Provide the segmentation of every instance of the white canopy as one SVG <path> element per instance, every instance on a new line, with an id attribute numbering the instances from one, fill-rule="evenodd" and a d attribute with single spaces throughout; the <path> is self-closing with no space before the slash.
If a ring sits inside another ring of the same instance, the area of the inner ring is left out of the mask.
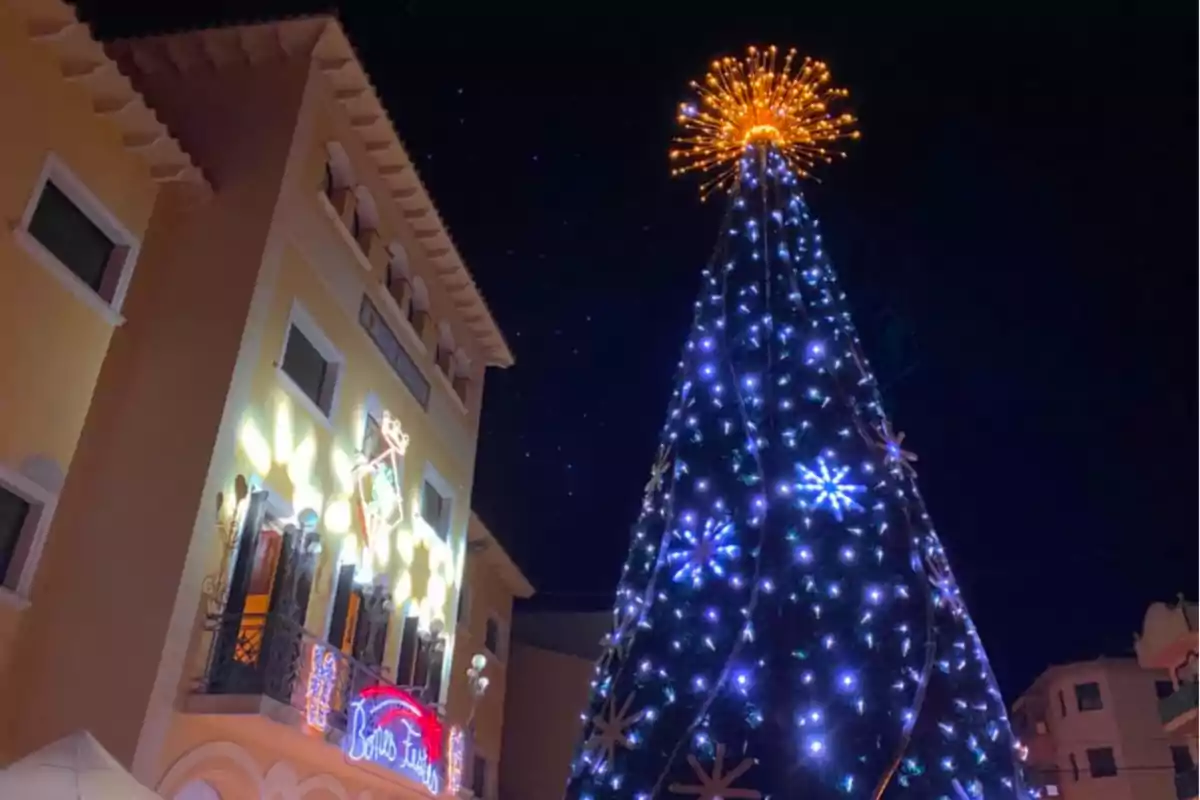
<path id="1" fill-rule="evenodd" d="M 27 756 L 0 772 L 0 800 L 161 800 L 160 796 L 146 788 L 130 774 L 87 731 L 78 731 Z"/>

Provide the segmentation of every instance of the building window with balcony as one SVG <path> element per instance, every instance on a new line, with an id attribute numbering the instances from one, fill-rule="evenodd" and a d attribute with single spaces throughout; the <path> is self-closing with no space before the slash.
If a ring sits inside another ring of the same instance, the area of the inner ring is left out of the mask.
<path id="1" fill-rule="evenodd" d="M 1105 748 L 1091 748 L 1086 751 L 1089 764 L 1089 769 L 1091 777 L 1095 778 L 1112 777 L 1118 774 L 1113 748 Z"/>
<path id="2" fill-rule="evenodd" d="M 46 162 L 15 233 L 16 240 L 29 255 L 82 301 L 98 311 L 114 324 L 120 321 L 118 314 L 127 288 L 138 248 L 138 242 L 56 156 L 51 155 Z"/>
<path id="3" fill-rule="evenodd" d="M 1104 706 L 1099 685 L 1095 682 L 1074 685 L 1077 704 L 1077 708 L 1080 712 L 1102 710 Z"/>
<path id="4" fill-rule="evenodd" d="M 435 704 L 439 701 L 444 663 L 444 640 L 438 631 L 421 631 L 418 616 L 407 616 L 404 621 L 401 637 L 401 644 L 396 669 L 396 684 L 413 690 L 426 703 Z"/>
<path id="5" fill-rule="evenodd" d="M 448 541 L 452 501 L 438 490 L 427 477 L 423 485 L 421 499 L 421 516 L 430 526 L 442 541 Z"/>
<path id="6" fill-rule="evenodd" d="M 297 304 L 292 311 L 279 364 L 279 370 L 292 393 L 318 417 L 327 419 L 332 416 L 336 398 L 336 392 L 344 359 L 304 309 Z"/>

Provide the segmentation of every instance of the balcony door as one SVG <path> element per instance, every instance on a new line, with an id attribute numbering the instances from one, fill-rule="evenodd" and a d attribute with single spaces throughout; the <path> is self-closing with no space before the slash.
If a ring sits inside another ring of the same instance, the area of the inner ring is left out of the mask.
<path id="1" fill-rule="evenodd" d="M 218 675 L 222 665 L 228 665 L 236 671 L 236 665 L 251 668 L 262 666 L 263 658 L 270 655 L 273 642 L 281 638 L 292 639 L 301 636 L 310 593 L 313 554 L 304 545 L 306 538 L 296 527 L 283 525 L 267 512 L 267 492 L 257 492 L 251 495 L 239 540 L 229 586 L 228 600 L 219 625 L 214 649 L 215 667 Z"/>

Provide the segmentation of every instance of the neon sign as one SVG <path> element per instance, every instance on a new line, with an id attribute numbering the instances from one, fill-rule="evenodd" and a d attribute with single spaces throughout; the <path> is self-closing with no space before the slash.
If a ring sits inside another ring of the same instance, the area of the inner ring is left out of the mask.
<path id="1" fill-rule="evenodd" d="M 332 691 L 337 679 L 337 662 L 333 652 L 319 644 L 314 644 L 311 649 L 309 676 L 306 694 L 306 720 L 311 727 L 321 732 L 326 731 Z"/>
<path id="2" fill-rule="evenodd" d="M 448 793 L 453 796 L 457 796 L 461 790 L 464 767 L 464 737 L 461 729 L 456 726 L 451 728 L 448 739 L 447 754 L 447 772 Z"/>
<path id="3" fill-rule="evenodd" d="M 367 761 L 391 770 L 422 784 L 435 796 L 440 792 L 442 779 L 440 769 L 442 738 L 442 725 L 435 712 L 423 706 L 406 693 L 393 687 L 381 686 L 366 689 L 351 703 L 349 725 L 342 745 L 350 761 Z"/>

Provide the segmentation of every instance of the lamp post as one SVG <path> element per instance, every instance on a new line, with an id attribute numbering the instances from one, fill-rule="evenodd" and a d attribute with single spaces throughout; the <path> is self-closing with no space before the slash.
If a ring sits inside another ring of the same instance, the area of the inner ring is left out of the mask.
<path id="1" fill-rule="evenodd" d="M 468 679 L 468 688 L 470 696 L 470 702 L 469 713 L 464 727 L 469 739 L 464 744 L 464 762 L 471 764 L 472 772 L 475 768 L 474 753 L 474 720 L 479 701 L 485 694 L 491 680 L 484 674 L 487 664 L 487 657 L 481 653 L 477 653 L 472 658 L 466 672 Z M 458 795 L 465 800 L 474 796 L 472 789 L 468 786 L 460 786 Z"/>

